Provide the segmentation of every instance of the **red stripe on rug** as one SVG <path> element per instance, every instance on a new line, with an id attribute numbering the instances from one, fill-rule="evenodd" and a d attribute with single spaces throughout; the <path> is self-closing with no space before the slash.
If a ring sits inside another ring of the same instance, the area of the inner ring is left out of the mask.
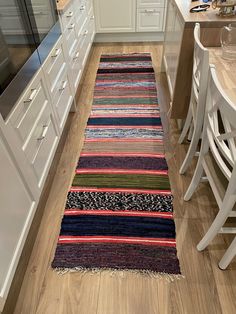
<path id="1" fill-rule="evenodd" d="M 95 169 L 87 168 L 83 168 L 81 169 L 76 169 L 75 173 L 78 174 L 85 174 L 83 173 L 90 174 L 131 174 L 141 174 L 158 175 L 168 176 L 168 171 L 166 170 L 144 170 L 134 169 L 130 170 L 126 169 L 105 169 L 93 168 Z"/>
<path id="2" fill-rule="evenodd" d="M 112 117 L 117 118 L 126 118 L 128 117 L 133 118 L 131 117 L 138 118 L 160 118 L 160 114 L 123 114 L 121 115 L 120 113 L 116 114 L 110 114 L 108 113 L 107 115 L 101 114 L 103 115 L 94 114 L 96 115 L 90 115 L 90 118 L 114 118 Z"/>
<path id="3" fill-rule="evenodd" d="M 159 158 L 165 158 L 165 155 L 163 154 L 158 154 L 152 153 L 154 154 L 148 153 L 128 153 L 130 152 L 123 153 L 119 153 L 113 152 L 115 153 L 103 152 L 96 152 L 92 153 L 81 153 L 80 157 L 86 157 L 101 156 L 114 157 L 112 156 L 125 157 L 142 157 Z"/>
<path id="4" fill-rule="evenodd" d="M 127 125 L 129 126 L 123 125 L 87 125 L 86 129 L 161 129 L 162 131 L 162 125 L 158 126 L 149 125 L 145 126 L 139 126 Z"/>
<path id="5" fill-rule="evenodd" d="M 129 105 L 125 104 L 119 104 L 117 108 L 117 104 L 110 104 L 94 105 L 93 104 L 92 109 L 95 108 L 102 108 L 104 105 L 105 107 L 110 106 L 112 108 L 120 109 L 118 108 L 122 107 L 127 108 L 128 111 L 130 106 L 146 108 L 147 109 L 153 109 L 154 106 L 159 112 L 160 109 L 158 105 L 160 104 L 156 103 L 153 103 L 155 104 L 127 104 Z M 129 106 L 128 108 L 126 107 Z"/>
<path id="6" fill-rule="evenodd" d="M 157 98 L 157 95 L 152 95 L 142 94 L 140 95 L 123 95 L 125 96 L 119 95 L 118 97 L 116 96 L 109 95 L 109 96 L 102 95 L 104 96 L 98 96 L 94 95 L 94 99 L 115 99 L 120 98 L 118 99 L 129 98 L 127 99 L 134 98 Z M 116 105 L 119 106 L 119 104 Z M 128 105 L 130 105 L 129 103 Z"/>
<path id="7" fill-rule="evenodd" d="M 74 210 L 66 209 L 64 213 L 64 215 L 72 216 L 81 215 L 92 215 L 111 216 L 128 216 L 133 217 L 131 216 L 138 217 L 142 216 L 147 217 L 155 217 L 160 218 L 173 219 L 173 213 L 159 212 L 154 212 L 134 211 L 130 211 L 124 210 L 124 211 L 104 210 Z"/>
<path id="8" fill-rule="evenodd" d="M 168 195 L 172 195 L 171 190 L 156 190 L 138 189 L 119 188 L 105 188 L 87 187 L 73 186 L 72 188 L 71 186 L 70 192 L 102 192 L 121 193 L 126 193 L 143 194 Z"/>
<path id="9" fill-rule="evenodd" d="M 176 245 L 176 240 L 174 239 L 160 238 L 146 238 L 130 237 L 126 237 L 104 236 L 59 236 L 59 238 L 58 243 L 62 244 L 71 243 L 121 243 L 134 244 L 151 245 L 156 246 L 154 245 L 162 246 L 175 247 Z"/>

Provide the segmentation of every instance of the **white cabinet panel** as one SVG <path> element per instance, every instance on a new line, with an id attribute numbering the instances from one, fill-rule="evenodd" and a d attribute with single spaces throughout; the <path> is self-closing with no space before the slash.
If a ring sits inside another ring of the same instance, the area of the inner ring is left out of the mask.
<path id="1" fill-rule="evenodd" d="M 118 32 L 135 32 L 135 28 L 136 6 L 136 0 L 94 0 L 96 23 L 97 32 L 101 33 Z"/>
<path id="2" fill-rule="evenodd" d="M 3 305 L 7 295 L 11 281 L 13 277 L 22 248 L 33 214 L 35 206 L 34 201 L 24 186 L 24 182 L 20 176 L 17 168 L 0 135 L 0 162 L 1 166 L 0 187 L 0 198 L 1 202 L 0 219 L 0 296 L 0 304 Z M 2 309 L 0 305 L 0 312 Z"/>
<path id="3" fill-rule="evenodd" d="M 156 31 L 161 31 L 163 30 L 164 12 L 164 8 L 151 8 L 147 9 L 138 9 L 137 18 L 137 31 L 141 32 Z"/>
<path id="4" fill-rule="evenodd" d="M 167 0 L 137 0 L 137 3 L 138 7 L 146 7 L 150 6 L 159 7 L 164 7 L 165 5 L 165 1 Z"/>

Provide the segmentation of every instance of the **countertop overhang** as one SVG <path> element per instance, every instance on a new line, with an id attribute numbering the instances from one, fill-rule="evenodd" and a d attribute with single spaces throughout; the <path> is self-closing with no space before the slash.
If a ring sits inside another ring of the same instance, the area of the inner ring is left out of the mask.
<path id="1" fill-rule="evenodd" d="M 210 8 L 206 11 L 195 13 L 190 13 L 190 9 L 195 6 L 199 5 L 204 3 L 201 1 L 196 1 L 192 2 L 191 0 L 172 0 L 174 1 L 183 20 L 187 25 L 185 26 L 189 27 L 193 27 L 194 24 L 198 22 L 199 23 L 203 26 L 208 27 L 206 28 L 215 27 L 219 26 L 220 24 L 224 25 L 232 22 L 236 22 L 236 15 L 232 17 L 224 17 L 217 15 L 218 9 L 214 9 L 211 7 Z M 210 7 L 211 5 L 211 1 L 210 3 L 209 1 Z"/>

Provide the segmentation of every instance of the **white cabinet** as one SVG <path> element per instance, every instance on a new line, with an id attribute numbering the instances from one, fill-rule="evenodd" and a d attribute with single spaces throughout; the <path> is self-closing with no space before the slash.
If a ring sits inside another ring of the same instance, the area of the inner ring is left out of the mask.
<path id="1" fill-rule="evenodd" d="M 165 7 L 166 1 L 164 0 L 137 0 L 137 23 L 136 27 L 138 32 L 162 32 L 164 29 Z"/>
<path id="2" fill-rule="evenodd" d="M 171 98 L 172 99 L 176 81 L 177 70 L 179 58 L 180 49 L 184 28 L 184 24 L 174 3 L 173 0 L 168 1 L 167 16 L 165 36 L 163 58 L 163 65 L 165 69 Z"/>
<path id="3" fill-rule="evenodd" d="M 63 37 L 62 35 L 57 42 L 49 55 L 45 61 L 42 68 L 44 73 L 45 78 L 51 99 L 52 104 L 55 114 L 60 134 L 62 132 L 69 112 L 73 101 L 74 95 L 71 88 L 69 81 L 69 72 L 67 51 Z"/>
<path id="4" fill-rule="evenodd" d="M 95 13 L 96 21 L 96 29 L 98 33 L 117 33 L 134 32 L 138 33 L 145 32 L 163 32 L 164 27 L 165 13 L 166 0 L 119 0 L 121 1 L 113 0 L 94 0 Z"/>
<path id="5" fill-rule="evenodd" d="M 75 0 L 71 1 L 66 11 L 62 13 L 60 17 L 65 45 L 68 49 L 68 64 L 69 70 L 68 74 L 72 91 L 76 93 L 82 74 L 87 58 L 89 54 L 95 33 L 95 29 L 93 8 L 93 4 L 92 0 Z"/>
<path id="6" fill-rule="evenodd" d="M 54 155 L 57 145 L 59 139 L 57 130 L 56 123 L 49 96 L 47 91 L 47 87 L 42 70 L 39 70 L 18 102 L 6 122 L 8 126 L 12 128 L 16 139 L 21 150 L 25 157 L 32 172 L 32 176 L 27 179 L 26 180 L 30 186 L 32 182 L 35 182 L 40 192 L 46 179 L 52 159 Z"/>
<path id="7" fill-rule="evenodd" d="M 138 9 L 137 14 L 137 31 L 140 32 L 163 31 L 164 12 L 164 8 L 161 8 L 156 7 L 152 8 L 145 8 L 147 9 L 142 8 Z"/>
<path id="8" fill-rule="evenodd" d="M 17 167 L 16 161 L 12 156 L 9 148 L 3 139 L 3 135 L 0 131 L 0 162 L 1 166 L 0 187 L 0 198 L 1 202 L 0 219 L 0 311 L 1 311 L 7 296 L 11 281 L 13 277 L 21 252 L 30 224 L 31 223 L 36 205 L 31 193 L 27 189 Z"/>
<path id="9" fill-rule="evenodd" d="M 96 29 L 98 33 L 121 32 L 135 32 L 136 8 L 136 0 L 94 0 L 94 5 L 96 21 Z"/>

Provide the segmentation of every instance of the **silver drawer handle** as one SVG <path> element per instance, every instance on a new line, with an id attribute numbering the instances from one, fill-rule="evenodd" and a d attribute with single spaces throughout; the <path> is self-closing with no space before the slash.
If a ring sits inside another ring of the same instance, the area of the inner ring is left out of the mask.
<path id="1" fill-rule="evenodd" d="M 31 93 L 29 97 L 27 98 L 29 99 L 24 100 L 24 103 L 28 103 L 32 102 L 36 95 L 38 91 L 37 89 L 31 89 Z"/>
<path id="2" fill-rule="evenodd" d="M 75 25 L 74 22 L 73 24 L 69 24 L 71 25 L 68 27 L 69 31 L 70 29 L 74 29 Z"/>
<path id="3" fill-rule="evenodd" d="M 88 34 L 88 30 L 85 30 L 84 34 L 83 32 L 83 36 L 87 36 Z"/>
<path id="4" fill-rule="evenodd" d="M 79 58 L 79 56 L 80 52 L 78 51 L 73 58 L 75 60 Z"/>
<path id="5" fill-rule="evenodd" d="M 145 13 L 155 13 L 157 11 L 154 9 L 147 9 L 146 8 Z"/>
<path id="6" fill-rule="evenodd" d="M 90 19 L 92 20 L 96 19 L 95 18 L 94 14 L 93 17 L 92 15 Z"/>
<path id="7" fill-rule="evenodd" d="M 43 130 L 42 135 L 38 138 L 36 139 L 39 141 L 43 141 L 41 140 L 45 139 L 49 126 L 50 125 L 43 125 Z"/>
<path id="8" fill-rule="evenodd" d="M 84 11 L 85 10 L 85 6 L 84 5 L 80 7 L 80 11 Z"/>
<path id="9" fill-rule="evenodd" d="M 51 56 L 52 58 L 56 58 L 60 53 L 60 49 L 58 47 L 56 50 L 55 48 L 55 53 L 52 55 Z"/>
<path id="10" fill-rule="evenodd" d="M 63 80 L 62 85 L 59 89 L 59 91 L 63 91 L 66 87 L 67 85 L 67 81 L 64 81 Z"/>
<path id="11" fill-rule="evenodd" d="M 72 17 L 74 13 L 72 12 L 74 11 L 70 11 L 66 16 L 68 18 Z"/>

